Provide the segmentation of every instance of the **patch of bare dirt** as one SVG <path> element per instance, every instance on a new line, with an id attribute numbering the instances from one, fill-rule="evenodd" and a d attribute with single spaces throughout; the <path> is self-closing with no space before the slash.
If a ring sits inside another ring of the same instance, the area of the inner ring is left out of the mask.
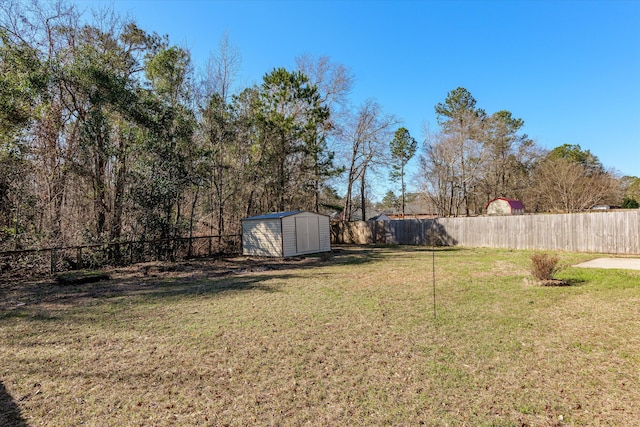
<path id="1" fill-rule="evenodd" d="M 537 280 L 529 278 L 525 278 L 523 282 L 527 285 L 538 286 L 570 286 L 573 284 L 571 283 L 563 280 L 555 279 L 541 280 Z"/>
<path id="2" fill-rule="evenodd" d="M 317 257 L 265 258 L 242 256 L 224 258 L 197 259 L 173 262 L 158 261 L 142 263 L 124 267 L 108 267 L 99 271 L 110 279 L 89 283 L 78 281 L 59 281 L 56 277 L 36 278 L 0 278 L 0 317 L 3 312 L 37 306 L 50 308 L 85 302 L 96 298 L 123 295 L 133 295 L 170 287 L 167 283 L 187 283 L 197 280 L 235 275 L 284 270 L 307 267 L 323 263 L 322 259 Z"/>
<path id="3" fill-rule="evenodd" d="M 296 257 L 284 258 L 263 258 L 243 256 L 214 259 L 200 259 L 174 262 L 158 261 L 137 264 L 125 267 L 110 268 L 104 269 L 114 279 L 125 279 L 150 277 L 169 278 L 179 278 L 192 277 L 196 278 L 225 276 L 225 275 L 288 269 L 293 267 L 308 266 L 318 262 L 317 258 Z"/>

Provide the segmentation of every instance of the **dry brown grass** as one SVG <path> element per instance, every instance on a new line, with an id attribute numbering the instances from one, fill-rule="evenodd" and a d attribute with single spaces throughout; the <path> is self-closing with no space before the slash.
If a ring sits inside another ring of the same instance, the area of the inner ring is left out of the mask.
<path id="1" fill-rule="evenodd" d="M 573 286 L 554 288 L 523 285 L 529 262 L 529 252 L 461 249 L 436 251 L 437 317 L 433 316 L 431 253 L 423 248 L 344 248 L 330 259 L 312 257 L 281 262 L 242 259 L 181 264 L 154 264 L 110 272 L 114 280 L 78 286 L 49 283 L 5 283 L 0 286 L 0 385 L 0 403 L 6 410 L 0 425 L 105 425 L 505 425 L 637 425 L 640 414 L 640 274 L 636 272 L 566 269 L 561 277 Z M 586 255 L 560 254 L 570 264 L 590 258 Z"/>

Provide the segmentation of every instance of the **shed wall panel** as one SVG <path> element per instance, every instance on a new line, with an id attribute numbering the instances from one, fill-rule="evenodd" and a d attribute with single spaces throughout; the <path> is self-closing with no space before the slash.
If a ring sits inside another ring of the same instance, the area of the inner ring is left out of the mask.
<path id="1" fill-rule="evenodd" d="M 284 256 L 293 256 L 321 252 L 326 252 L 331 250 L 331 235 L 328 217 L 310 212 L 303 212 L 290 217 L 283 218 Z"/>
<path id="2" fill-rule="evenodd" d="M 287 257 L 292 256 L 298 255 L 296 247 L 296 232 L 295 219 L 297 215 L 282 218 L 283 242 L 283 256 Z"/>
<path id="3" fill-rule="evenodd" d="M 268 220 L 261 220 L 243 221 L 242 226 L 243 231 L 242 235 L 243 255 L 282 257 L 283 251 L 282 229 L 280 219 L 270 219 Z"/>
<path id="4" fill-rule="evenodd" d="M 318 216 L 319 228 L 319 242 L 320 246 L 319 251 L 322 252 L 326 252 L 331 251 L 331 232 L 329 218 L 325 216 Z"/>
<path id="5" fill-rule="evenodd" d="M 319 225 L 317 216 L 298 216 L 295 218 L 296 222 L 296 249 L 299 254 L 317 253 L 319 250 Z"/>
<path id="6" fill-rule="evenodd" d="M 305 212 L 295 216 L 309 218 L 307 223 L 309 227 L 313 227 L 313 231 L 309 230 L 309 238 L 308 247 L 305 253 L 327 252 L 331 250 L 331 232 L 329 218 L 328 216 L 318 214 L 310 212 Z M 300 253 L 300 248 L 298 250 Z"/>

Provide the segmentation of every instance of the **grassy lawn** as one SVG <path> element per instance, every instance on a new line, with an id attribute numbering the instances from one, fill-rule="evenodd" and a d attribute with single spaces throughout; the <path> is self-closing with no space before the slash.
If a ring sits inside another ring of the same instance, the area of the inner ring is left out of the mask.
<path id="1" fill-rule="evenodd" d="M 77 286 L 51 283 L 0 283 L 0 425 L 103 426 L 232 425 L 404 425 L 463 426 L 638 425 L 640 418 L 640 271 L 566 268 L 558 275 L 572 286 L 544 287 L 528 281 L 531 252 L 483 249 L 442 249 L 436 251 L 436 318 L 433 311 L 432 253 L 423 247 L 363 248 L 344 247 L 328 260 L 319 257 L 268 268 L 229 269 L 218 272 L 191 267 L 167 273 L 116 276 L 109 281 Z M 560 253 L 561 262 L 567 266 L 596 257 L 587 254 Z"/>

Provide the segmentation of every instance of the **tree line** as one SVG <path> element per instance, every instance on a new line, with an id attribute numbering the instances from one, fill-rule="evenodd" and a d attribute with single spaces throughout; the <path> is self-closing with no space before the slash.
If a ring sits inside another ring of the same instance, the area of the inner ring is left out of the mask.
<path id="1" fill-rule="evenodd" d="M 165 238 L 195 234 L 231 235 L 239 233 L 240 218 L 259 213 L 297 209 L 343 211 L 347 220 L 366 198 L 371 174 L 381 167 L 390 137 L 399 121 L 372 99 L 355 108 L 348 107 L 347 97 L 355 79 L 345 67 L 325 57 L 299 56 L 296 69 L 277 68 L 265 74 L 260 84 L 235 90 L 240 58 L 225 36 L 203 70 L 196 70 L 188 50 L 170 43 L 169 37 L 147 32 L 109 10 L 95 11 L 89 24 L 75 8 L 60 1 L 49 4 L 4 0 L 0 4 L 0 237 L 3 247 L 45 246 L 139 239 Z M 332 182 L 345 175 L 347 198 L 339 198 Z"/>
<path id="2" fill-rule="evenodd" d="M 525 121 L 515 117 L 510 111 L 503 110 L 490 114 L 476 106 L 477 102 L 468 90 L 460 87 L 448 93 L 444 102 L 436 105 L 435 109 L 440 130 L 427 136 L 419 162 L 421 190 L 440 216 L 465 216 L 482 214 L 488 201 L 498 197 L 514 198 L 523 201 L 529 212 L 580 212 L 599 204 L 633 208 L 638 206 L 640 181 L 635 177 L 619 178 L 615 171 L 607 170 L 595 155 L 577 145 L 565 144 L 550 150 L 544 150 L 525 134 L 520 133 Z"/>
<path id="3" fill-rule="evenodd" d="M 538 210 L 555 209 L 575 210 L 620 195 L 620 183 L 593 157 L 575 159 L 586 152 L 571 146 L 545 153 L 520 131 L 525 122 L 504 111 L 489 115 L 475 107 L 476 100 L 463 88 L 455 89 L 436 108 L 440 132 L 428 135 L 420 156 L 419 176 L 407 176 L 407 165 L 417 151 L 417 142 L 394 115 L 386 113 L 373 98 L 351 107 L 348 97 L 355 79 L 348 69 L 326 57 L 300 56 L 294 69 L 277 68 L 265 74 L 259 84 L 239 89 L 235 86 L 241 59 L 225 35 L 203 71 L 195 69 L 189 50 L 171 43 L 168 37 L 144 31 L 132 20 L 123 18 L 108 10 L 95 11 L 89 24 L 75 8 L 60 1 L 48 4 L 1 0 L 0 5 L 0 246 L 5 249 L 172 237 L 198 234 L 233 235 L 239 232 L 241 218 L 265 212 L 304 209 L 325 212 L 340 212 L 343 220 L 366 217 L 372 178 L 391 169 L 390 179 L 399 182 L 403 207 L 407 180 L 414 180 L 440 215 L 468 215 L 481 213 L 483 204 L 493 196 L 518 197 Z M 555 205 L 557 198 L 542 191 L 568 177 L 576 180 L 562 207 Z M 599 196 L 577 203 L 572 198 L 577 188 L 599 191 Z"/>

